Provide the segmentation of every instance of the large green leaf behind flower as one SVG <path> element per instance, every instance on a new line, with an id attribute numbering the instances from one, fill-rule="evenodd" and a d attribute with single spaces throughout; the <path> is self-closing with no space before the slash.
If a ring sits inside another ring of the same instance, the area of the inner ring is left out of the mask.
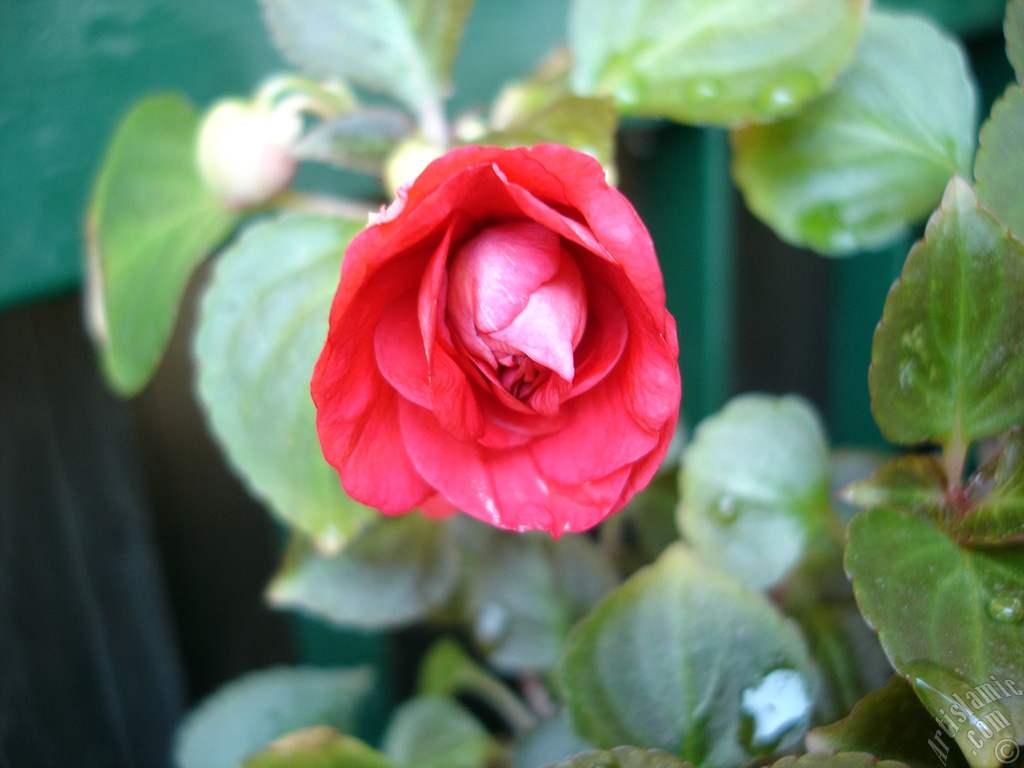
<path id="1" fill-rule="evenodd" d="M 93 192 L 87 219 L 87 317 L 91 333 L 99 351 L 103 371 L 112 388 L 126 396 L 140 391 L 154 373 L 169 340 L 182 296 L 193 271 L 232 230 L 239 216 L 225 209 L 199 175 L 193 152 L 200 113 L 182 96 L 166 93 L 144 99 L 124 118 L 109 148 Z"/>
<path id="2" fill-rule="evenodd" d="M 740 584 L 728 575 L 707 566 L 680 542 L 668 548 L 653 565 L 646 567 L 603 599 L 572 633 L 561 661 L 561 679 L 577 734 L 604 749 L 623 744 L 666 750 L 699 766 L 722 768 L 744 764 L 796 743 L 807 725 L 815 688 L 805 642 L 792 622 L 782 617 L 761 594 Z"/>
<path id="3" fill-rule="evenodd" d="M 1016 73 L 1019 83 L 1024 75 L 1024 0 L 1010 0 L 1007 6 L 1004 24 L 1004 33 L 1006 40 L 1008 57 Z"/>
<path id="4" fill-rule="evenodd" d="M 843 255 L 886 244 L 933 210 L 952 174 L 968 172 L 973 154 L 977 96 L 965 54 L 960 44 L 929 21 L 912 16 L 872 12 L 867 31 L 851 66 L 842 73 L 834 89 L 792 118 L 770 125 L 750 127 L 733 133 L 734 158 L 733 175 L 751 210 L 785 240 L 828 255 Z"/>
<path id="5" fill-rule="evenodd" d="M 261 0 L 268 25 L 277 44 L 288 59 L 313 75 L 326 78 L 340 78 L 373 90 L 391 94 L 429 121 L 447 90 L 462 31 L 474 0 L 350 0 L 344 3 L 333 0 Z"/>
<path id="6" fill-rule="evenodd" d="M 290 214 L 255 224 L 219 258 L 203 302 L 195 344 L 198 392 L 211 428 L 235 470 L 244 478 L 251 490 L 285 520 L 316 538 L 321 549 L 336 551 L 374 514 L 344 494 L 335 471 L 324 461 L 315 427 L 315 409 L 308 390 L 313 368 L 326 337 L 328 312 L 339 280 L 342 257 L 349 241 L 361 228 L 361 223 L 319 216 Z"/>
<path id="7" fill-rule="evenodd" d="M 437 609 L 451 596 L 461 575 L 459 553 L 448 521 L 433 520 L 419 514 L 408 514 L 395 517 L 382 517 L 366 527 L 346 547 L 335 553 L 320 553 L 303 535 L 296 536 L 290 546 L 283 565 L 268 589 L 268 599 L 277 606 L 305 611 L 343 627 L 378 629 L 398 627 L 423 618 L 431 611 Z"/>
<path id="8" fill-rule="evenodd" d="M 682 497 L 678 514 L 680 527 L 697 552 L 711 562 L 722 566 L 742 582 L 757 589 L 769 588 L 784 576 L 809 553 L 828 539 L 830 528 L 836 524 L 829 498 L 828 451 L 822 425 L 811 407 L 800 398 L 747 395 L 735 398 L 719 413 L 705 420 L 698 428 L 682 462 Z"/>
<path id="9" fill-rule="evenodd" d="M 699 0 L 574 0 L 571 6 L 569 41 L 574 57 L 571 85 L 578 94 L 613 96 L 622 113 L 672 119 L 681 122 L 730 126 L 770 120 L 792 113 L 828 88 L 849 60 L 862 30 L 868 4 L 866 0 Z"/>
<path id="10" fill-rule="evenodd" d="M 978 197 L 1018 238 L 1024 240 L 1024 195 L 1020 194 L 1024 175 L 1024 141 L 1020 140 L 1024 132 L 1024 90 L 1018 85 L 1011 85 L 994 105 L 990 116 L 981 129 L 979 137 L 979 147 L 975 162 L 975 173 Z"/>
<path id="11" fill-rule="evenodd" d="M 321 726 L 344 732 L 355 728 L 359 703 L 372 684 L 372 673 L 367 669 L 277 668 L 251 673 L 222 687 L 190 713 L 178 731 L 174 751 L 175 764 L 180 768 L 236 768 L 245 759 L 263 749 L 273 741 L 293 731 Z"/>

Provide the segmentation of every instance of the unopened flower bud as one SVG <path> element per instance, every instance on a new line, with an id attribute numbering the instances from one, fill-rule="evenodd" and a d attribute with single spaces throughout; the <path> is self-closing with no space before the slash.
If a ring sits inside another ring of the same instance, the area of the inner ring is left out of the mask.
<path id="1" fill-rule="evenodd" d="M 298 111 L 286 108 L 284 104 L 276 108 L 265 107 L 239 99 L 228 99 L 220 102 L 209 111 L 200 130 L 197 152 L 200 171 L 205 181 L 218 195 L 226 206 L 236 209 L 250 208 L 264 204 L 289 186 L 297 170 L 297 163 L 290 150 L 302 132 L 302 118 Z"/>
<path id="2" fill-rule="evenodd" d="M 442 150 L 433 144 L 422 138 L 411 138 L 400 145 L 391 155 L 388 159 L 383 174 L 383 181 L 386 190 L 392 197 L 396 196 L 400 188 L 410 183 L 434 160 L 443 154 Z"/>

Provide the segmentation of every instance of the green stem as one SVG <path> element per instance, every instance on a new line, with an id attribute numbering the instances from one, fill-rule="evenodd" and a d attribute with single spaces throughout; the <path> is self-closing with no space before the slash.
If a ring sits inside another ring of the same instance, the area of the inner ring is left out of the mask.
<path id="1" fill-rule="evenodd" d="M 959 422 L 954 429 L 953 433 L 943 449 L 942 459 L 944 468 L 946 472 L 950 490 L 959 488 L 962 482 L 968 446 L 962 435 Z"/>
<path id="2" fill-rule="evenodd" d="M 448 125 L 442 102 L 438 99 L 426 99 L 419 111 L 419 121 L 421 130 L 428 140 L 443 151 L 448 149 L 450 141 Z"/>
<path id="3" fill-rule="evenodd" d="M 468 693 L 474 694 L 484 702 L 490 705 L 508 724 L 517 733 L 522 733 L 535 727 L 537 720 L 523 702 L 506 686 L 498 680 L 486 675 L 474 675 L 465 677 L 462 688 Z"/>

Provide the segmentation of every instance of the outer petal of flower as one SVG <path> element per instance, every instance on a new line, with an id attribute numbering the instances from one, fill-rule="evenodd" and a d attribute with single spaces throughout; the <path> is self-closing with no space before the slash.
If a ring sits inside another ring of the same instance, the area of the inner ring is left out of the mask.
<path id="1" fill-rule="evenodd" d="M 425 407 L 430 407 L 431 395 L 426 356 L 417 313 L 417 291 L 410 291 L 398 299 L 381 314 L 374 333 L 374 345 L 377 366 L 386 380 L 405 398 Z"/>
<path id="2" fill-rule="evenodd" d="M 658 444 L 658 431 L 649 429 L 636 421 L 627 403 L 628 393 L 625 385 L 628 374 L 619 366 L 605 380 L 585 394 L 564 403 L 563 408 L 567 413 L 567 423 L 559 432 L 532 442 L 530 449 L 545 474 L 563 484 L 575 484 L 582 483 L 593 477 L 604 476 L 649 454 Z"/>
<path id="3" fill-rule="evenodd" d="M 674 319 L 663 307 L 651 311 L 644 302 L 624 271 L 614 264 L 598 259 L 590 259 L 587 269 L 595 280 L 599 280 L 615 293 L 626 316 L 629 329 L 629 340 L 615 370 L 624 367 L 629 373 L 623 384 L 627 392 L 625 404 L 636 420 L 651 431 L 658 431 L 667 420 L 677 413 L 681 394 L 681 383 L 677 364 L 678 344 Z"/>
<path id="4" fill-rule="evenodd" d="M 339 471 L 345 491 L 353 498 L 368 506 L 376 507 L 387 514 L 396 514 L 406 512 L 424 503 L 434 495 L 434 489 L 424 481 L 412 463 L 406 450 L 399 422 L 397 395 L 389 387 L 383 387 L 370 407 L 363 415 L 363 421 L 357 429 L 332 431 L 328 428 L 320 430 L 325 455 L 343 456 L 340 462 L 334 464 Z M 351 442 L 343 437 L 346 433 L 353 438 Z"/>
<path id="5" fill-rule="evenodd" d="M 665 295 L 662 275 L 650 236 L 633 207 L 623 195 L 606 184 L 600 164 L 595 160 L 560 145 L 548 144 L 530 148 L 530 157 L 538 162 L 551 174 L 562 181 L 569 206 L 581 213 L 587 226 L 601 244 L 623 268 L 649 307 L 664 308 Z"/>
<path id="6" fill-rule="evenodd" d="M 348 493 L 361 502 L 392 513 L 405 511 L 419 505 L 431 492 L 411 463 L 398 430 L 397 395 L 378 370 L 374 350 L 374 331 L 383 309 L 393 304 L 401 293 L 412 288 L 410 277 L 421 271 L 425 259 L 412 257 L 391 264 L 360 286 L 359 302 L 353 302 L 352 291 L 340 290 L 332 310 L 336 316 L 324 348 L 314 370 L 311 391 L 317 410 L 317 427 L 325 459 L 338 470 Z M 388 484 L 379 483 L 382 476 L 388 476 Z"/>
<path id="7" fill-rule="evenodd" d="M 620 506 L 624 505 L 634 494 L 645 488 L 660 468 L 665 455 L 674 436 L 678 420 L 676 416 L 665 423 L 661 431 L 657 448 L 645 457 L 634 464 L 631 468 L 629 479 L 623 488 Z"/>
<path id="8" fill-rule="evenodd" d="M 589 275 L 584 275 L 587 287 L 589 315 L 585 333 L 576 351 L 576 372 L 573 382 L 571 397 L 582 394 L 600 382 L 618 362 L 626 345 L 629 334 L 627 319 L 616 295 L 602 283 Z"/>
<path id="9" fill-rule="evenodd" d="M 550 479 L 525 447 L 489 451 L 473 441 L 457 441 L 439 427 L 430 412 L 405 401 L 401 408 L 401 423 L 410 454 L 417 468 L 429 482 L 454 504 L 464 511 L 496 526 L 512 530 L 544 529 L 557 536 L 565 532 L 583 530 L 597 523 L 615 509 L 631 471 L 631 467 L 624 467 L 604 477 L 593 477 L 584 484 L 565 486 Z"/>
<path id="10" fill-rule="evenodd" d="M 454 225 L 453 221 L 431 258 L 423 277 L 418 294 L 418 317 L 427 359 L 432 409 L 444 428 L 459 439 L 467 439 L 479 436 L 484 430 L 483 420 L 472 384 L 464 372 L 438 341 L 438 335 L 448 332 L 443 324 L 447 289 L 447 266 Z"/>
<path id="11" fill-rule="evenodd" d="M 334 302 L 328 338 L 315 367 L 311 384 L 311 393 L 317 408 L 317 424 L 328 461 L 336 467 L 343 461 L 347 443 L 356 440 L 350 432 L 363 427 L 365 413 L 377 398 L 382 387 L 387 386 L 377 368 L 374 347 L 375 328 L 382 312 L 415 286 L 416 275 L 422 272 L 425 257 L 409 257 L 392 262 L 374 275 L 357 269 L 351 282 L 343 281 Z M 338 445 L 338 451 L 329 453 L 326 449 L 328 443 Z"/>

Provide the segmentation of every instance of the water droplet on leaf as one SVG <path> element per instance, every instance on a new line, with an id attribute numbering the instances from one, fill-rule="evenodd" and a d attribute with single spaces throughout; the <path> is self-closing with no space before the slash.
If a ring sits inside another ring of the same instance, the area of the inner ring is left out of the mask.
<path id="1" fill-rule="evenodd" d="M 1019 596 L 1001 595 L 991 599 L 988 603 L 987 610 L 990 618 L 996 621 L 1006 623 L 1019 623 L 1024 617 L 1024 602 Z"/>
<path id="2" fill-rule="evenodd" d="M 913 360 L 904 362 L 900 369 L 899 378 L 899 385 L 902 390 L 906 390 L 913 386 L 916 376 L 916 367 Z"/>
<path id="3" fill-rule="evenodd" d="M 495 602 L 489 602 L 484 604 L 476 615 L 474 622 L 474 634 L 477 640 L 483 645 L 490 648 L 497 646 L 507 633 L 509 626 L 509 614 L 505 607 Z"/>
<path id="4" fill-rule="evenodd" d="M 797 728 L 805 726 L 813 703 L 807 692 L 803 678 L 799 672 L 789 669 L 777 669 L 766 675 L 758 685 L 743 689 L 741 696 L 741 708 L 744 716 L 741 725 L 741 738 L 750 752 L 756 754 L 773 751 L 787 735 Z"/>
<path id="5" fill-rule="evenodd" d="M 701 103 L 711 101 L 719 97 L 722 91 L 722 87 L 719 82 L 711 78 L 700 78 L 688 82 L 684 88 L 683 96 L 686 101 L 692 103 Z"/>
<path id="6" fill-rule="evenodd" d="M 723 495 L 716 499 L 712 504 L 709 510 L 710 516 L 719 523 L 727 525 L 733 523 L 737 518 L 739 514 L 739 505 L 734 497 L 727 495 Z"/>
<path id="7" fill-rule="evenodd" d="M 992 689 L 996 699 L 1000 698 L 998 691 L 991 685 L 989 679 L 967 680 L 964 676 L 930 661 L 909 663 L 904 669 L 907 678 L 936 719 L 950 728 L 954 739 L 965 753 L 969 752 L 979 760 L 970 762 L 980 768 L 994 768 L 1002 763 L 995 751 L 998 739 L 993 737 L 995 732 L 1000 732 L 1000 738 L 1015 736 L 1013 730 L 1007 727 L 1012 721 L 1005 707 L 991 696 L 984 686 Z M 984 742 L 980 758 L 976 739 L 980 736 Z M 959 727 L 962 722 L 967 727 Z"/>
<path id="8" fill-rule="evenodd" d="M 636 75 L 634 60 L 629 56 L 621 54 L 611 57 L 599 79 L 600 84 L 597 90 L 611 94 L 619 105 L 627 108 L 635 106 L 640 103 L 644 96 L 645 90 L 642 80 Z"/>
<path id="9" fill-rule="evenodd" d="M 817 79 L 810 73 L 805 71 L 796 71 L 772 82 L 758 95 L 756 106 L 765 117 L 771 117 L 784 113 L 790 112 L 816 94 L 819 90 Z"/>
<path id="10" fill-rule="evenodd" d="M 632 79 L 618 81 L 612 88 L 612 93 L 615 100 L 621 105 L 627 107 L 635 106 L 641 102 L 643 94 L 643 90 L 638 82 Z"/>

